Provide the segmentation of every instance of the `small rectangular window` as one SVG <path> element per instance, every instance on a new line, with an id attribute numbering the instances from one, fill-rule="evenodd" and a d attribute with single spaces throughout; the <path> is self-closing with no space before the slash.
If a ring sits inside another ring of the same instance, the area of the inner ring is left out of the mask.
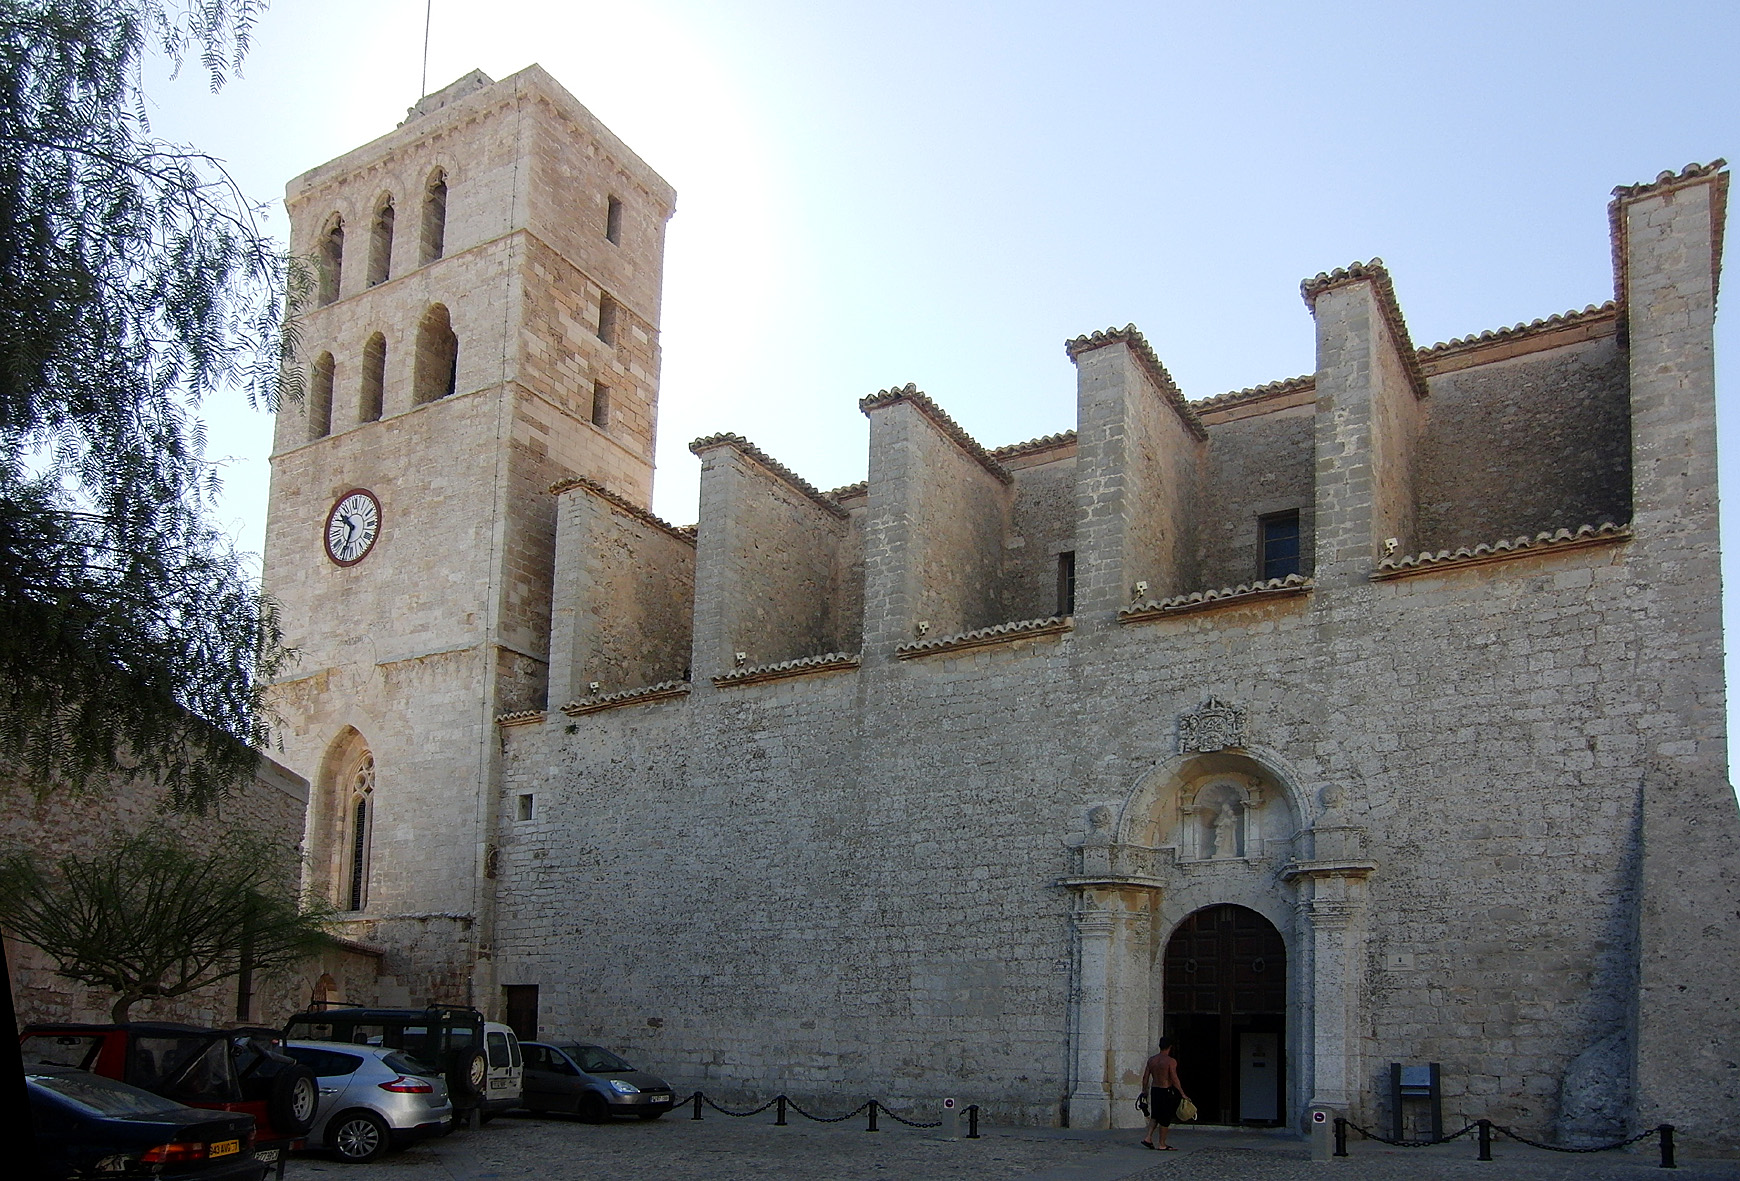
<path id="1" fill-rule="evenodd" d="M 532 820 L 534 813 L 534 796 L 530 794 L 520 794 L 517 798 L 517 818 L 522 821 Z"/>
<path id="2" fill-rule="evenodd" d="M 620 244 L 622 231 L 622 201 L 611 195 L 607 200 L 607 213 L 606 236 L 609 241 L 614 244 Z"/>
<path id="3" fill-rule="evenodd" d="M 1301 573 L 1300 526 L 1299 511 L 1291 511 L 1263 517 L 1259 519 L 1261 550 L 1261 576 L 1265 581 Z"/>
<path id="4" fill-rule="evenodd" d="M 607 345 L 615 345 L 617 337 L 617 315 L 618 305 L 609 295 L 600 295 L 597 337 Z"/>
<path id="5" fill-rule="evenodd" d="M 1057 554 L 1057 574 L 1056 615 L 1061 616 L 1073 615 L 1075 607 L 1075 551 L 1064 551 Z"/>
<path id="6" fill-rule="evenodd" d="M 602 382 L 594 381 L 590 419 L 593 424 L 601 428 L 608 427 L 610 416 L 610 388 Z"/>

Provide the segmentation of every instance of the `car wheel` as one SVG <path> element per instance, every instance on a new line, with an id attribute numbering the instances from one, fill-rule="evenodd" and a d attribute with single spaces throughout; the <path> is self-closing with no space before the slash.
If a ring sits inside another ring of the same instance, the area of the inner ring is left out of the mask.
<path id="1" fill-rule="evenodd" d="M 641 1120 L 654 1120 L 658 1119 L 665 1113 L 666 1109 L 640 1111 L 637 1114 Z"/>
<path id="2" fill-rule="evenodd" d="M 603 1097 L 594 1092 L 587 1092 L 581 1096 L 577 1106 L 577 1113 L 582 1120 L 591 1123 L 604 1123 L 610 1121 L 610 1107 Z"/>
<path id="3" fill-rule="evenodd" d="M 305 1136 L 314 1123 L 319 1099 L 317 1078 L 310 1069 L 300 1064 L 284 1066 L 274 1078 L 268 1105 L 268 1117 L 273 1128 L 282 1136 L 293 1138 Z"/>
<path id="4" fill-rule="evenodd" d="M 327 1137 L 329 1145 L 340 1159 L 348 1163 L 366 1163 L 380 1157 L 389 1146 L 389 1133 L 386 1124 L 372 1112 L 355 1110 L 341 1114 L 330 1122 Z"/>

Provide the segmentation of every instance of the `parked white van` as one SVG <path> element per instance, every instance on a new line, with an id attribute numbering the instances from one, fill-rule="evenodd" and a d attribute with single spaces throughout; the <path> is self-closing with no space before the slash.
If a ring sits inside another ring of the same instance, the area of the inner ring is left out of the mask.
<path id="1" fill-rule="evenodd" d="M 485 1022 L 485 1050 L 488 1080 L 480 1115 L 485 1122 L 502 1112 L 521 1107 L 523 1102 L 523 1060 L 519 1040 L 510 1026 L 495 1022 Z"/>

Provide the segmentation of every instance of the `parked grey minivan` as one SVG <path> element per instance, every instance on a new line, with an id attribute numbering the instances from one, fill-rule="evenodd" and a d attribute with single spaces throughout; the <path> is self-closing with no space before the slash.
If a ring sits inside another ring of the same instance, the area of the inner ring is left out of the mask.
<path id="1" fill-rule="evenodd" d="M 610 1051 L 594 1045 L 521 1042 L 524 1065 L 524 1107 L 534 1111 L 573 1113 L 591 1122 L 602 1122 L 614 1115 L 633 1115 L 643 1119 L 656 1119 L 672 1108 L 675 1097 L 666 1081 L 635 1068 Z"/>

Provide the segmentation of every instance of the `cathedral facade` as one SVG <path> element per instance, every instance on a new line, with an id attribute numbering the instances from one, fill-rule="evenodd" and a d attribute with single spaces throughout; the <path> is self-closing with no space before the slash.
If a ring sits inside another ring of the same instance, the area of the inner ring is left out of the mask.
<path id="1" fill-rule="evenodd" d="M 1391 1064 L 1438 1064 L 1446 1121 L 1485 1118 L 1584 1142 L 1666 1121 L 1711 1144 L 1737 1135 L 1740 818 L 1727 780 L 1717 527 L 1712 333 L 1728 174 L 1718 162 L 1614 192 L 1612 302 L 1423 349 L 1414 345 L 1388 272 L 1376 261 L 1318 275 L 1301 288 L 1318 344 L 1313 374 L 1192 402 L 1133 326 L 1068 341 L 1079 385 L 1075 428 L 1014 446 L 984 447 L 911 385 L 867 395 L 868 480 L 823 492 L 740 436 L 703 437 L 699 524 L 679 528 L 650 513 L 663 237 L 673 190 L 535 66 L 499 83 L 476 73 L 422 102 L 396 131 L 290 183 L 294 249 L 321 260 L 320 303 L 303 320 L 307 396 L 278 417 L 265 576 L 302 663 L 274 688 L 287 764 L 310 780 L 310 885 L 347 910 L 346 934 L 384 951 L 384 1000 L 470 1002 L 540 1035 L 600 1041 L 710 1094 L 977 1102 L 993 1120 L 1127 1126 L 1144 1057 L 1167 1034 L 1205 1120 L 1298 1125 L 1314 1107 L 1387 1120 Z"/>

